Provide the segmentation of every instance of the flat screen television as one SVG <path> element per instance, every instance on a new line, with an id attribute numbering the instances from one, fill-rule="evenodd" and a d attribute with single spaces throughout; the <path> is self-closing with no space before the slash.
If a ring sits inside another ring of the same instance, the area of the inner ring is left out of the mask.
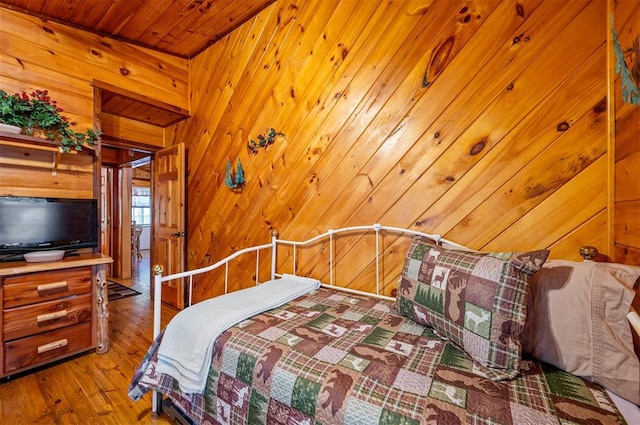
<path id="1" fill-rule="evenodd" d="M 0 260 L 9 261 L 20 259 L 24 253 L 35 251 L 58 249 L 70 252 L 81 248 L 96 247 L 98 243 L 98 226 L 97 199 L 76 199 L 33 197 L 22 197 L 0 196 Z"/>

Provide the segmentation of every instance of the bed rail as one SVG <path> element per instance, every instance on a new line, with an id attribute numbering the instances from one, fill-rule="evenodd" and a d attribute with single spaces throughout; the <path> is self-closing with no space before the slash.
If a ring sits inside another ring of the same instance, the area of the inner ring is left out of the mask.
<path id="1" fill-rule="evenodd" d="M 271 278 L 281 277 L 282 273 L 277 272 L 277 251 L 279 246 L 289 246 L 293 248 L 293 275 L 297 269 L 297 248 L 307 246 L 324 239 L 328 239 L 330 248 L 329 281 L 328 285 L 335 287 L 334 277 L 335 273 L 334 267 L 335 263 L 334 252 L 334 236 L 339 234 L 360 231 L 365 232 L 374 231 L 376 235 L 375 260 L 376 266 L 376 295 L 383 297 L 380 293 L 380 232 L 384 231 L 389 233 L 401 235 L 417 235 L 429 238 L 440 244 L 461 249 L 469 249 L 463 246 L 443 238 L 439 235 L 426 233 L 421 231 L 377 224 L 369 225 L 355 226 L 333 229 L 303 241 L 298 241 L 279 239 L 276 231 L 272 232 L 271 243 L 259 245 L 242 249 L 208 266 L 196 269 L 164 276 L 162 266 L 154 265 L 154 325 L 153 332 L 155 338 L 160 332 L 161 297 L 162 283 L 183 278 L 188 278 L 188 305 L 192 305 L 193 280 L 194 276 L 225 267 L 224 294 L 228 292 L 229 273 L 229 263 L 241 256 L 252 253 L 256 255 L 255 265 L 256 263 L 255 284 L 259 284 L 258 277 L 258 270 L 260 259 L 260 251 L 271 249 Z M 339 288 L 350 292 L 370 295 L 372 294 L 345 288 Z"/>

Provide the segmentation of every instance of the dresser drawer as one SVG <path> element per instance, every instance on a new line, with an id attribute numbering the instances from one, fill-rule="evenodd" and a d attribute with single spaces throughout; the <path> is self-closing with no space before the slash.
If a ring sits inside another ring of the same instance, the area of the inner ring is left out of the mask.
<path id="1" fill-rule="evenodd" d="M 8 276 L 3 279 L 3 287 L 4 309 L 52 300 L 71 295 L 90 293 L 92 280 L 92 272 L 91 267 L 80 267 L 74 268 L 50 271 L 39 272 L 22 275 Z"/>
<path id="2" fill-rule="evenodd" d="M 4 373 L 6 374 L 12 371 L 28 367 L 46 363 L 49 361 L 86 350 L 91 348 L 91 322 L 86 322 L 66 327 L 29 337 L 3 343 L 4 357 Z"/>
<path id="3" fill-rule="evenodd" d="M 3 341 L 7 341 L 52 330 L 55 329 L 91 320 L 92 315 L 91 308 L 91 293 L 78 296 L 73 296 L 56 300 L 4 310 L 3 329 Z"/>

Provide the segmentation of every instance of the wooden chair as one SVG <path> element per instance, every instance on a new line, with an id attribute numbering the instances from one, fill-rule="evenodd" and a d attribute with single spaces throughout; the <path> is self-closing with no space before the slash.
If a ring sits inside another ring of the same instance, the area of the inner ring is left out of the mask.
<path id="1" fill-rule="evenodd" d="M 136 225 L 132 226 L 132 253 L 136 255 L 138 261 L 142 259 L 142 255 L 140 251 L 140 237 L 142 232 L 143 226 L 141 225 Z"/>

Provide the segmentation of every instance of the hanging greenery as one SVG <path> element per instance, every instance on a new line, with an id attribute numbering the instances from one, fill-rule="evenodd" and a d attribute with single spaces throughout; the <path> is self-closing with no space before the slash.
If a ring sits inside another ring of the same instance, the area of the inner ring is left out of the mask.
<path id="1" fill-rule="evenodd" d="M 623 52 L 616 32 L 613 23 L 613 16 L 610 16 L 611 29 L 614 46 L 614 50 L 616 54 L 616 73 L 620 75 L 621 79 L 621 88 L 624 102 L 632 104 L 640 105 L 640 88 L 634 81 L 625 61 Z M 635 48 L 640 54 L 640 50 L 638 47 L 638 42 L 636 38 Z M 640 58 L 636 57 L 636 61 L 640 61 Z"/>
<path id="2" fill-rule="evenodd" d="M 239 157 L 238 159 L 236 169 L 232 170 L 231 164 L 228 158 L 225 177 L 225 185 L 233 191 L 241 192 L 244 187 L 246 183 L 244 175 L 244 171 L 241 162 Z"/>
<path id="3" fill-rule="evenodd" d="M 62 115 L 63 109 L 58 106 L 57 101 L 51 98 L 48 91 L 38 89 L 28 93 L 22 92 L 11 95 L 0 89 L 0 123 L 12 125 L 23 128 L 24 133 L 30 136 L 41 131 L 45 138 L 59 143 L 59 148 L 61 152 L 81 151 L 84 146 L 94 146 L 103 133 L 89 128 L 84 132 L 76 131 L 67 117 Z"/>
<path id="4" fill-rule="evenodd" d="M 264 135 L 258 135 L 258 141 L 250 140 L 248 144 L 248 149 L 251 154 L 257 154 L 260 148 L 266 148 L 272 144 L 277 136 L 282 136 L 286 138 L 285 134 L 281 132 L 277 132 L 274 128 L 268 128 Z"/>

